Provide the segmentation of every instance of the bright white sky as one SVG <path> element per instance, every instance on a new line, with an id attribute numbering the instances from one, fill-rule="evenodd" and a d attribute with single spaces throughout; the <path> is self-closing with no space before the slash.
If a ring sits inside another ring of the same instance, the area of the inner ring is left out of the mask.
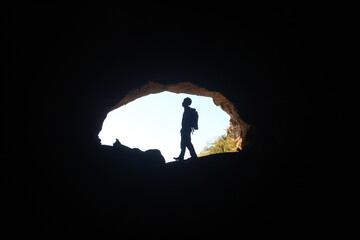
<path id="1" fill-rule="evenodd" d="M 192 136 L 192 142 L 198 155 L 203 149 L 207 143 L 213 141 L 217 137 L 224 134 L 229 126 L 230 116 L 214 104 L 212 98 L 185 94 L 177 94 L 167 91 L 157 94 L 151 94 L 129 103 L 109 113 L 103 123 L 103 127 L 99 134 L 102 145 L 112 145 L 118 137 L 121 144 L 133 148 L 138 148 L 143 151 L 151 149 L 159 149 L 167 162 L 174 161 L 173 157 L 178 157 L 180 150 L 180 134 L 182 115 L 184 110 L 182 106 L 183 99 L 189 96 L 192 100 L 191 107 L 196 109 L 199 115 L 198 125 L 199 129 L 194 132 Z M 185 159 L 191 156 L 187 150 L 186 150 Z"/>

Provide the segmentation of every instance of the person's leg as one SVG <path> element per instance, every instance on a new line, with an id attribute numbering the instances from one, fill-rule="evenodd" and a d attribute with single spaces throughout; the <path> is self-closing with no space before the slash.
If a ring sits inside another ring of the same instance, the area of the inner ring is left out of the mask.
<path id="1" fill-rule="evenodd" d="M 181 151 L 179 157 L 180 160 L 183 160 L 184 158 L 185 153 L 186 149 L 186 144 L 182 136 L 180 147 L 181 145 Z"/>
<path id="2" fill-rule="evenodd" d="M 180 142 L 181 151 L 179 157 L 175 158 L 177 157 L 173 158 L 178 161 L 184 160 L 184 158 L 186 147 L 186 134 L 182 129 L 181 131 L 181 144 Z"/>
<path id="3" fill-rule="evenodd" d="M 190 140 L 187 145 L 188 150 L 189 149 L 191 157 L 193 158 L 197 158 L 197 155 L 194 148 L 192 142 L 191 144 L 191 140 Z"/>
<path id="4" fill-rule="evenodd" d="M 184 132 L 184 141 L 185 145 L 189 150 L 190 154 L 192 158 L 197 158 L 197 154 L 196 154 L 195 150 L 191 141 L 191 130 Z"/>

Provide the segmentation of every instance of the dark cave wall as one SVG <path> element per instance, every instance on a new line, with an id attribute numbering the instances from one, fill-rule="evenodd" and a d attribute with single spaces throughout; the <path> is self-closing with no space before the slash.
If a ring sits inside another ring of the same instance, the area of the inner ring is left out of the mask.
<path id="1" fill-rule="evenodd" d="M 183 14 L 186 7 L 166 7 L 157 14 L 149 14 L 146 7 L 133 6 L 132 10 L 102 6 L 92 3 L 72 6 L 32 3 L 9 6 L 7 45 L 11 53 L 8 61 L 4 93 L 5 116 L 6 156 L 9 161 L 9 194 L 14 211 L 9 218 L 12 229 L 22 227 L 36 233 L 38 224 L 48 227 L 44 233 L 62 232 L 68 226 L 77 226 L 77 220 L 85 220 L 79 229 L 86 231 L 94 224 L 90 220 L 105 219 L 108 224 L 121 215 L 126 221 L 132 214 L 122 214 L 128 203 L 141 216 L 141 209 L 147 210 L 141 226 L 145 226 L 154 214 L 151 210 L 165 196 L 177 203 L 174 212 L 180 213 L 184 210 L 183 216 L 199 209 L 197 218 L 211 224 L 213 206 L 224 223 L 237 224 L 236 219 L 243 214 L 243 206 L 250 206 L 239 223 L 247 223 L 246 217 L 251 218 L 249 231 L 260 229 L 270 230 L 285 224 L 293 233 L 302 232 L 304 219 L 315 227 L 318 219 L 326 220 L 327 189 L 331 183 L 328 169 L 333 165 L 329 160 L 336 143 L 337 131 L 330 131 L 337 124 L 338 92 L 334 83 L 334 70 L 328 67 L 332 59 L 331 45 L 331 11 L 324 11 L 324 5 L 311 3 L 311 7 L 280 4 L 258 4 L 246 3 L 243 8 L 235 7 L 204 6 L 191 8 L 185 20 Z M 132 152 L 120 151 L 116 153 L 100 150 L 97 135 L 106 113 L 132 89 L 144 85 L 149 81 L 167 84 L 188 81 L 212 91 L 219 91 L 236 106 L 242 119 L 255 127 L 249 138 L 254 145 L 250 151 L 231 156 L 227 162 L 215 159 L 197 163 L 188 168 L 174 168 L 165 173 L 157 169 L 153 173 L 135 161 L 141 158 Z M 173 181 L 178 193 L 169 186 L 160 184 L 164 179 Z M 167 206 L 161 206 L 160 215 L 167 216 Z M 170 198 L 167 193 L 173 193 L 181 199 Z M 220 233 L 227 227 L 216 224 Z M 141 205 L 144 200 L 151 200 L 149 205 Z M 33 215 L 42 220 L 33 222 Z M 192 202 L 192 193 L 198 201 Z M 305 237 L 311 228 L 302 233 Z M 18 111 L 22 107 L 26 113 Z M 185 206 L 180 205 L 185 198 Z"/>
<path id="2" fill-rule="evenodd" d="M 167 84 L 188 81 L 200 86 L 223 93 L 235 105 L 244 121 L 268 131 L 294 133 L 282 138 L 298 135 L 305 138 L 297 142 L 312 141 L 303 132 L 311 134 L 328 134 L 323 130 L 317 130 L 321 124 L 330 124 L 326 119 L 336 107 L 336 96 L 332 78 L 332 71 L 327 67 L 332 55 L 330 36 L 331 17 L 326 9 L 332 6 L 312 3 L 312 7 L 287 5 L 281 3 L 265 4 L 243 3 L 242 7 L 219 6 L 207 5 L 208 12 L 203 12 L 196 6 L 190 10 L 176 4 L 158 8 L 159 14 L 151 14 L 147 11 L 148 3 L 141 7 L 131 5 L 111 8 L 90 3 L 70 7 L 26 3 L 9 6 L 7 39 L 10 52 L 7 87 L 13 93 L 8 99 L 13 102 L 18 97 L 28 110 L 29 138 L 37 138 L 34 143 L 43 138 L 58 142 L 54 145 L 74 145 L 89 141 L 104 114 L 130 90 L 151 81 Z M 9 107 L 9 116 L 19 116 L 14 107 Z M 181 9 L 189 14 L 184 20 Z M 64 18 L 64 13 L 68 13 L 69 18 Z"/>
<path id="3" fill-rule="evenodd" d="M 164 84 L 177 83 L 185 79 L 208 89 L 220 92 L 235 104 L 241 117 L 246 122 L 280 138 L 276 141 L 288 142 L 285 138 L 293 138 L 294 136 L 307 138 L 306 143 L 312 140 L 306 137 L 319 131 L 311 128 L 319 127 L 319 123 L 327 124 L 327 120 L 318 118 L 323 117 L 322 112 L 331 111 L 327 98 L 331 97 L 323 78 L 318 71 L 315 66 L 308 66 L 314 69 L 303 71 L 304 64 L 291 66 L 295 68 L 291 74 L 285 73 L 278 66 L 274 66 L 271 73 L 261 68 L 256 72 L 245 74 L 249 69 L 243 71 L 244 67 L 234 70 L 223 68 L 214 64 L 207 66 L 206 71 L 201 71 L 203 65 L 207 64 L 200 60 L 195 64 L 190 66 L 185 61 L 175 65 L 172 74 L 163 73 L 161 69 L 170 69 L 160 61 L 155 63 L 150 61 L 143 64 L 136 64 L 136 71 L 127 71 L 116 69 L 103 69 L 99 67 L 104 60 L 101 56 L 95 55 L 91 66 L 96 66 L 95 70 L 91 67 L 86 65 L 80 66 L 77 74 L 55 76 L 59 84 L 55 84 L 48 89 L 42 84 L 38 87 L 42 90 L 34 95 L 42 96 L 46 94 L 44 103 L 44 98 L 39 99 L 40 105 L 51 102 L 51 106 L 44 106 L 41 110 L 49 110 L 54 113 L 53 117 L 55 130 L 52 134 L 56 133 L 60 135 L 59 144 L 65 144 L 69 141 L 76 145 L 91 141 L 86 144 L 93 144 L 97 142 L 96 137 L 106 113 L 133 88 L 137 88 L 151 80 Z M 63 130 L 61 125 L 67 126 L 67 124 L 74 124 Z M 187 58 L 194 60 L 191 54 Z M 300 144 L 300 140 L 292 139 Z M 287 133 L 291 135 L 278 136 Z M 205 56 L 206 60 L 212 56 Z M 215 68 L 217 72 L 211 72 Z M 272 140 L 269 144 L 275 143 Z"/>
<path id="4" fill-rule="evenodd" d="M 166 84 L 188 81 L 208 89 L 220 92 L 235 104 L 243 120 L 251 125 L 258 126 L 264 131 L 272 131 L 276 134 L 295 132 L 282 138 L 294 137 L 296 131 L 315 134 L 319 131 L 311 128 L 319 125 L 320 122 L 327 124 L 322 113 L 331 111 L 331 93 L 327 84 L 327 78 L 331 78 L 331 73 L 324 73 L 322 68 L 309 53 L 300 48 L 296 54 L 281 54 L 272 50 L 262 51 L 265 46 L 254 44 L 245 44 L 237 41 L 243 35 L 230 37 L 222 42 L 231 41 L 231 54 L 221 48 L 212 34 L 203 33 L 203 41 L 197 40 L 196 33 L 188 32 L 178 36 L 167 36 L 166 41 L 160 41 L 162 34 L 130 34 L 131 40 L 112 43 L 114 50 L 107 45 L 106 38 L 100 43 L 87 38 L 87 44 L 81 48 L 70 48 L 66 54 L 62 53 L 67 46 L 57 49 L 51 48 L 52 52 L 42 60 L 39 72 L 35 73 L 35 84 L 29 82 L 30 110 L 37 109 L 40 116 L 46 111 L 50 111 L 50 121 L 55 121 L 53 134 L 59 134 L 57 138 L 47 137 L 49 139 L 59 139 L 59 144 L 66 144 L 70 141 L 76 145 L 94 139 L 106 112 L 132 89 L 151 81 Z M 135 40 L 149 42 L 148 46 L 139 46 L 130 43 Z M 179 46 L 184 45 L 183 41 L 188 42 L 184 50 L 178 50 Z M 97 46 L 96 50 L 91 49 L 93 45 Z M 127 54 L 122 53 L 125 47 Z M 168 53 L 167 49 L 175 49 Z M 310 124 L 313 120 L 318 123 Z M 298 136 L 305 137 L 304 133 Z M 189 40 L 195 39 L 194 43 Z M 65 131 L 62 126 L 66 126 Z"/>

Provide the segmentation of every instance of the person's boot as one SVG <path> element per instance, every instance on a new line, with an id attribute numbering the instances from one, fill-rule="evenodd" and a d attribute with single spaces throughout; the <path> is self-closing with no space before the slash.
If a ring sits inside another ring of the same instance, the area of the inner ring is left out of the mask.
<path id="1" fill-rule="evenodd" d="M 175 157 L 173 158 L 177 161 L 183 161 L 184 159 L 185 158 L 178 156 L 180 157 Z"/>
<path id="2" fill-rule="evenodd" d="M 191 157 L 190 159 L 197 159 L 198 157 L 196 153 L 192 144 L 191 144 L 189 148 Z"/>

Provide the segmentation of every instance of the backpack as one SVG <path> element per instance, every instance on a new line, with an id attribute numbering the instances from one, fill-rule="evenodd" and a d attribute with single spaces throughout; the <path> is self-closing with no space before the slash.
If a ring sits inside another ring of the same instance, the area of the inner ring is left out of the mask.
<path id="1" fill-rule="evenodd" d="M 199 117 L 197 112 L 196 109 L 194 109 L 190 112 L 192 112 L 192 116 L 191 127 L 195 129 L 196 130 L 198 130 L 198 119 Z"/>

